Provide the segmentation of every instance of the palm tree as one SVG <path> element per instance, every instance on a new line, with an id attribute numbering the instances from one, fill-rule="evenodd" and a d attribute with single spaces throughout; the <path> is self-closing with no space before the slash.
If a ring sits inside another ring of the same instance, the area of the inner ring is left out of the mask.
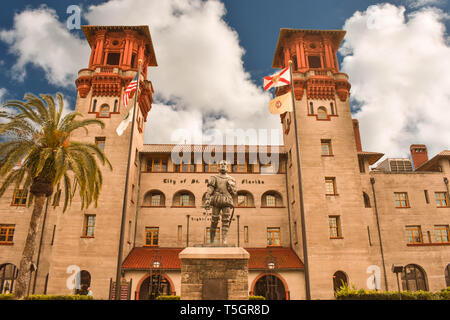
<path id="1" fill-rule="evenodd" d="M 46 198 L 52 195 L 55 187 L 59 190 L 64 190 L 64 212 L 71 203 L 75 192 L 78 185 L 81 202 L 81 209 L 88 207 L 94 202 L 96 207 L 102 184 L 102 174 L 95 158 L 112 170 L 112 166 L 102 151 L 96 144 L 84 143 L 71 141 L 70 136 L 72 132 L 81 128 L 88 132 L 86 127 L 90 125 L 97 125 L 104 129 L 104 123 L 96 119 L 77 119 L 81 114 L 75 111 L 63 116 L 63 97 L 59 92 L 56 96 L 58 102 L 58 106 L 51 95 L 40 95 L 41 98 L 31 94 L 26 94 L 23 101 L 7 101 L 0 110 L 0 118 L 5 120 L 0 126 L 0 179 L 4 179 L 0 186 L 0 198 L 9 186 L 31 192 L 29 206 L 34 202 L 28 233 L 21 260 L 14 294 L 16 299 L 21 299 L 25 294 L 30 273 L 30 268 L 35 250 L 37 229 Z"/>

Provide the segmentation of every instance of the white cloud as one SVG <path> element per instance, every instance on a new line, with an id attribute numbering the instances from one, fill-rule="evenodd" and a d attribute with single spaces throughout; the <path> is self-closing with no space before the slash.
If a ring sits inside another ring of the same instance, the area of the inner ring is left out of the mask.
<path id="1" fill-rule="evenodd" d="M 189 127 L 195 132 L 211 129 L 232 128 L 280 128 L 279 117 L 268 113 L 269 95 L 262 90 L 262 86 L 253 84 L 248 73 L 244 70 L 242 58 L 245 51 L 239 45 L 238 34 L 225 23 L 222 18 L 225 13 L 224 5 L 218 1 L 183 1 L 179 0 L 161 1 L 137 0 L 133 1 L 113 0 L 103 4 L 90 7 L 86 17 L 90 24 L 114 25 L 140 24 L 149 25 L 159 67 L 149 69 L 149 74 L 156 90 L 156 97 L 159 102 L 150 113 L 146 130 L 147 142 L 170 142 L 169 129 L 175 126 Z"/>
<path id="2" fill-rule="evenodd" d="M 0 30 L 0 39 L 9 45 L 9 52 L 17 56 L 17 61 L 12 68 L 11 72 L 15 79 L 22 81 L 26 75 L 26 66 L 29 64 L 42 68 L 48 81 L 52 84 L 64 87 L 73 86 L 78 70 L 84 66 L 89 58 L 89 47 L 86 41 L 78 38 L 71 34 L 64 24 L 59 22 L 55 11 L 42 5 L 40 8 L 32 10 L 26 10 L 19 13 L 14 16 L 14 27 L 10 30 Z"/>
<path id="3" fill-rule="evenodd" d="M 366 11 L 356 13 L 346 21 L 344 28 L 347 32 L 341 51 L 344 56 L 342 71 L 349 74 L 352 86 L 351 95 L 352 101 L 361 107 L 354 116 L 359 119 L 363 146 L 366 150 L 383 152 L 392 157 L 399 156 L 408 156 L 410 144 L 423 143 L 427 145 L 431 156 L 449 147 L 450 127 L 449 123 L 450 115 L 450 79 L 448 71 L 450 67 L 450 48 L 446 43 L 445 27 L 441 20 L 446 18 L 446 14 L 435 8 L 424 8 L 413 12 L 405 16 L 405 9 L 387 3 L 368 7 Z"/>
<path id="4" fill-rule="evenodd" d="M 441 5 L 445 3 L 445 0 L 407 0 L 407 5 L 411 8 L 418 8 L 426 6 L 437 6 Z"/>

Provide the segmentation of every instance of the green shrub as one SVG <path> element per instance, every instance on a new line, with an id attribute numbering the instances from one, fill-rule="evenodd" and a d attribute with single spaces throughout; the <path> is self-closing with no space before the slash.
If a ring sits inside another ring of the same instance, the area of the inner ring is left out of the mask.
<path id="1" fill-rule="evenodd" d="M 157 297 L 156 300 L 180 300 L 180 296 L 174 295 L 161 295 Z"/>
<path id="2" fill-rule="evenodd" d="M 251 300 L 266 300 L 266 298 L 262 296 L 249 296 L 248 299 Z"/>
<path id="3" fill-rule="evenodd" d="M 0 300 L 14 300 L 14 295 L 12 294 L 0 294 Z"/>
<path id="4" fill-rule="evenodd" d="M 353 285 L 353 288 L 349 288 L 348 285 L 343 285 L 339 291 L 335 293 L 336 300 L 400 300 L 400 296 L 402 300 L 445 300 L 450 299 L 450 290 L 444 289 L 439 292 L 435 293 L 427 291 L 401 291 L 400 293 L 397 291 L 382 291 L 359 289 L 358 291 Z"/>
<path id="5" fill-rule="evenodd" d="M 24 297 L 24 300 L 93 300 L 93 296 L 83 295 L 32 295 Z"/>
<path id="6" fill-rule="evenodd" d="M 438 295 L 441 300 L 450 300 L 450 287 L 446 287 L 448 288 L 443 289 L 440 291 L 435 294 Z"/>

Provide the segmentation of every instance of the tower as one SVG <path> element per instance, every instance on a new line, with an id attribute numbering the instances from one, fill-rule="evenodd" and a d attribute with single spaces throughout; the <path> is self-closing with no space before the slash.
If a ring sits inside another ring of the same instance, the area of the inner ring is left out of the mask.
<path id="1" fill-rule="evenodd" d="M 366 269 L 370 264 L 366 227 L 370 218 L 362 214 L 363 202 L 360 171 L 358 169 L 358 159 L 359 143 L 355 137 L 349 102 L 350 85 L 346 74 L 339 72 L 336 54 L 345 34 L 343 30 L 309 30 L 281 29 L 273 61 L 273 68 L 286 68 L 292 60 L 292 65 L 296 120 L 293 112 L 280 115 L 284 134 L 284 142 L 289 154 L 288 167 L 288 188 L 292 217 L 291 226 L 295 234 L 299 234 L 298 241 L 293 243 L 294 249 L 305 262 L 306 289 L 313 299 L 332 298 L 333 286 L 333 279 L 346 278 L 360 287 L 364 286 L 367 278 Z M 275 94 L 280 95 L 290 90 L 290 86 L 278 87 Z M 297 147 L 299 156 L 299 163 L 297 156 Z"/>
<path id="2" fill-rule="evenodd" d="M 113 167 L 112 172 L 106 167 L 102 168 L 103 178 L 103 186 L 97 208 L 91 206 L 86 209 L 81 209 L 80 201 L 75 199 L 67 213 L 57 215 L 56 227 L 52 249 L 52 263 L 50 267 L 48 293 L 73 293 L 72 289 L 67 287 L 66 282 L 71 275 L 68 269 L 82 271 L 82 286 L 87 281 L 95 289 L 94 296 L 107 300 L 109 294 L 110 278 L 115 282 L 120 239 L 124 239 L 122 248 L 124 257 L 132 248 L 136 219 L 137 194 L 139 165 L 138 157 L 143 145 L 145 123 L 153 101 L 153 85 L 147 78 L 147 68 L 157 66 L 152 40 L 148 26 L 83 26 L 82 29 L 91 48 L 91 52 L 87 68 L 80 70 L 76 81 L 77 99 L 75 110 L 83 115 L 85 119 L 101 119 L 105 125 L 104 130 L 97 126 L 89 126 L 89 134 L 83 131 L 77 131 L 71 138 L 77 141 L 95 143 L 104 150 Z M 122 99 L 124 91 L 138 71 L 141 62 L 141 72 L 139 76 L 140 90 L 135 127 L 132 140 L 128 186 L 125 186 L 131 130 L 131 123 L 121 136 L 117 136 L 116 129 L 134 103 L 135 93 L 131 96 L 127 109 L 123 104 Z M 122 220 L 122 208 L 124 204 L 125 187 L 129 188 L 126 204 L 125 226 Z"/>

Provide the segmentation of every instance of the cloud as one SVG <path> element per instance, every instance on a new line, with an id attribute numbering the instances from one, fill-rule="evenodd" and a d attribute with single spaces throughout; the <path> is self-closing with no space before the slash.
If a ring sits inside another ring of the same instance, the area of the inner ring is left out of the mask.
<path id="1" fill-rule="evenodd" d="M 449 148 L 450 127 L 449 123 L 450 115 L 450 78 L 447 70 L 450 70 L 450 48 L 446 42 L 446 31 L 442 21 L 447 15 L 438 9 L 427 7 L 405 14 L 405 8 L 387 4 L 369 6 L 364 12 L 357 12 L 345 22 L 344 28 L 347 32 L 345 40 L 340 51 L 343 56 L 342 71 L 348 74 L 352 85 L 351 94 L 352 103 L 358 105 L 358 111 L 353 115 L 359 120 L 364 149 L 386 153 L 389 157 L 408 156 L 410 144 L 423 143 L 427 145 L 431 155 Z"/>
<path id="2" fill-rule="evenodd" d="M 426 6 L 436 6 L 443 5 L 445 2 L 445 0 L 407 0 L 407 2 L 406 2 L 408 6 L 409 7 L 414 9 Z"/>
<path id="3" fill-rule="evenodd" d="M 66 26 L 59 21 L 55 11 L 42 5 L 39 9 L 29 9 L 19 13 L 14 16 L 14 24 L 12 30 L 0 30 L 0 39 L 9 45 L 9 52 L 17 57 L 17 61 L 13 66 L 11 71 L 13 76 L 16 80 L 23 81 L 26 75 L 26 66 L 30 64 L 34 66 L 42 68 L 49 83 L 63 87 L 68 87 L 73 86 L 78 70 L 85 66 L 89 56 L 89 47 L 86 41 L 81 39 L 70 33 Z"/>
<path id="4" fill-rule="evenodd" d="M 157 103 L 149 114 L 146 130 L 146 142 L 171 142 L 169 129 L 175 126 L 188 127 L 194 132 L 213 130 L 223 131 L 232 128 L 267 128 L 280 129 L 279 117 L 268 113 L 268 104 L 271 97 L 263 91 L 262 86 L 252 83 L 249 73 L 244 70 L 242 58 L 245 52 L 239 44 L 239 35 L 224 22 L 225 7 L 220 1 L 188 1 L 174 0 L 160 1 L 138 0 L 132 1 L 113 0 L 97 6 L 91 6 L 85 17 L 91 24 L 114 25 L 140 24 L 149 25 L 159 67 L 149 69 L 149 74 L 155 88 Z"/>

